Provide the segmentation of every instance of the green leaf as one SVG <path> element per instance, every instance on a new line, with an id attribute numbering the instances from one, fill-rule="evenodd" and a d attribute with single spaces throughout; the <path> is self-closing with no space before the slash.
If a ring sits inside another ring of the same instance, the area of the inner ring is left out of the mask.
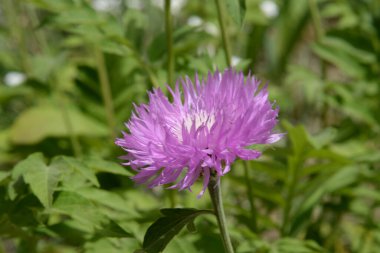
<path id="1" fill-rule="evenodd" d="M 165 249 L 165 253 L 199 253 L 199 247 L 196 247 L 194 242 L 191 241 L 186 238 L 176 237 L 178 238 L 174 238 L 169 245 Z M 207 252 L 209 251 L 205 251 L 203 252 Z"/>
<path id="2" fill-rule="evenodd" d="M 31 62 L 30 77 L 44 83 L 48 83 L 51 78 L 53 78 L 54 73 L 60 72 L 58 73 L 60 73 L 66 59 L 66 53 L 62 53 L 58 55 L 37 55 L 31 58 Z"/>
<path id="3" fill-rule="evenodd" d="M 92 188 L 82 188 L 77 190 L 76 193 L 82 197 L 87 198 L 85 199 L 89 200 L 98 205 L 102 205 L 108 208 L 106 209 L 109 210 L 117 210 L 123 212 L 124 214 L 128 214 L 128 216 L 136 215 L 137 216 L 139 214 L 135 214 L 134 209 L 133 210 L 129 204 L 130 204 L 131 200 L 125 198 L 116 193 L 113 192 L 100 189 L 96 189 Z"/>
<path id="4" fill-rule="evenodd" d="M 89 181 L 94 185 L 98 187 L 100 186 L 96 176 L 95 171 L 90 169 L 89 167 L 79 160 L 75 158 L 71 157 L 63 156 L 59 156 L 54 158 L 52 162 L 52 166 L 57 166 L 62 168 L 64 172 L 65 173 L 69 173 L 70 171 L 78 174 Z"/>
<path id="5" fill-rule="evenodd" d="M 15 87 L 11 87 L 0 85 L 0 103 L 4 104 L 13 99 L 17 97 L 30 97 L 33 93 L 32 89 L 30 87 L 24 86 Z"/>
<path id="6" fill-rule="evenodd" d="M 12 172 L 12 178 L 16 179 L 22 176 L 25 182 L 25 183 L 29 185 L 32 192 L 40 201 L 45 207 L 51 207 L 53 198 L 53 193 L 58 182 L 61 171 L 57 167 L 53 166 L 47 166 L 44 162 L 44 156 L 40 153 L 34 153 L 26 158 L 26 159 L 18 163 L 14 168 Z"/>
<path id="7" fill-rule="evenodd" d="M 360 171 L 357 167 L 348 166 L 339 170 L 335 173 L 326 173 L 318 177 L 311 182 L 310 182 L 308 187 L 304 191 L 305 193 L 301 202 L 301 204 L 297 210 L 297 214 L 302 214 L 307 212 L 315 206 L 321 200 L 324 195 L 333 193 L 355 182 L 358 178 Z"/>
<path id="8" fill-rule="evenodd" d="M 348 51 L 347 47 L 351 47 L 345 43 L 338 42 L 340 43 L 332 42 L 329 38 L 322 40 L 322 42 L 314 44 L 311 47 L 315 54 L 316 54 L 321 58 L 337 66 L 341 71 L 349 76 L 359 78 L 363 78 L 365 74 L 365 70 L 358 60 L 357 58 L 357 54 L 360 54 L 361 51 L 357 50 L 352 53 Z M 371 57 L 365 56 L 359 61 L 372 61 Z"/>
<path id="9" fill-rule="evenodd" d="M 84 253 L 113 253 L 128 252 L 132 252 L 131 250 L 136 248 L 140 245 L 136 239 L 128 238 L 103 238 L 95 241 L 87 241 L 85 245 L 84 246 Z"/>
<path id="10" fill-rule="evenodd" d="M 182 228 L 194 220 L 198 216 L 202 214 L 213 213 L 212 211 L 206 210 L 200 210 L 188 208 L 181 209 L 179 208 L 174 208 L 170 209 L 161 209 L 161 212 L 164 216 L 155 221 L 148 229 L 145 235 L 143 245 L 143 250 L 147 253 L 156 253 L 161 252 L 172 239 L 175 235 L 179 233 Z"/>
<path id="11" fill-rule="evenodd" d="M 84 159 L 84 163 L 89 167 L 96 171 L 97 172 L 104 172 L 118 175 L 129 176 L 133 176 L 131 172 L 127 171 L 125 168 L 118 164 L 117 163 L 104 160 L 97 157 L 92 157 Z"/>
<path id="12" fill-rule="evenodd" d="M 52 105 L 40 105 L 27 110 L 20 114 L 11 128 L 10 135 L 10 139 L 14 144 L 29 145 L 37 143 L 48 137 L 69 137 L 69 131 L 67 127 L 67 122 L 65 122 L 63 113 L 61 109 Z M 68 109 L 68 115 L 71 125 L 73 134 L 87 136 L 105 136 L 108 134 L 107 129 L 103 124 L 97 122 L 73 108 Z"/>
<path id="13" fill-rule="evenodd" d="M 228 13 L 236 24 L 240 26 L 242 25 L 244 19 L 246 8 L 245 0 L 223 0 L 225 1 L 225 5 Z"/>
<path id="14" fill-rule="evenodd" d="M 126 231 L 119 225 L 115 222 L 111 220 L 107 223 L 108 224 L 103 225 L 101 229 L 96 230 L 95 233 L 94 238 L 111 237 L 125 238 L 126 237 L 132 237 L 132 234 Z"/>
<path id="15" fill-rule="evenodd" d="M 10 176 L 10 172 L 6 171 L 0 171 L 0 183 L 4 180 Z"/>
<path id="16" fill-rule="evenodd" d="M 303 35 L 304 27 L 310 22 L 307 22 L 310 17 L 308 1 L 289 0 L 287 1 L 283 1 L 280 14 L 271 28 L 274 29 L 266 39 L 266 44 L 264 48 L 268 57 L 270 68 L 273 73 L 272 80 L 279 77 L 287 67 L 289 59 L 291 59 L 292 53 L 296 46 L 298 41 Z M 277 42 L 281 41 L 281 43 Z"/>
<path id="17" fill-rule="evenodd" d="M 271 252 L 276 253 L 324 253 L 328 251 L 326 251 L 314 241 L 308 240 L 303 241 L 298 239 L 290 238 L 282 238 L 275 243 Z"/>
<path id="18" fill-rule="evenodd" d="M 308 134 L 306 130 L 303 125 L 292 126 L 289 122 L 285 121 L 282 122 L 282 123 L 287 133 L 292 144 L 292 148 L 295 155 L 299 156 L 306 153 L 309 149 L 313 147 Z"/>
<path id="19" fill-rule="evenodd" d="M 71 225 L 76 227 L 81 230 L 90 232 L 94 232 L 96 228 L 98 228 L 102 224 L 108 223 L 106 217 L 102 214 L 99 211 L 95 204 L 91 201 L 80 195 L 75 192 L 65 191 L 61 191 L 54 202 L 52 211 L 58 213 L 68 215 L 77 223 L 71 223 Z"/>
<path id="20" fill-rule="evenodd" d="M 66 26 L 70 27 L 70 25 L 94 25 L 94 26 L 102 24 L 106 21 L 105 20 L 101 15 L 97 15 L 97 13 L 93 10 L 89 8 L 71 8 L 70 11 L 61 12 L 56 16 L 52 22 L 53 23 L 60 26 Z"/>
<path id="21" fill-rule="evenodd" d="M 186 227 L 189 232 L 194 233 L 197 231 L 196 226 L 195 228 L 194 220 L 193 220 L 189 221 L 189 222 Z"/>

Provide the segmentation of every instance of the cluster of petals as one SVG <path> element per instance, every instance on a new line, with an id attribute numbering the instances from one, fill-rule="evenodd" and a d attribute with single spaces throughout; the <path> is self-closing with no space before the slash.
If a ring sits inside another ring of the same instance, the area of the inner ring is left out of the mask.
<path id="1" fill-rule="evenodd" d="M 135 110 L 126 126 L 130 132 L 123 132 L 123 137 L 116 140 L 116 144 L 124 149 L 128 153 L 121 158 L 128 161 L 122 164 L 129 166 L 137 172 L 133 179 L 136 183 L 144 183 L 151 187 L 170 184 L 170 188 L 182 190 L 190 188 L 201 177 L 203 181 L 202 195 L 207 187 L 211 176 L 219 178 L 230 171 L 232 163 L 238 158 L 245 160 L 257 159 L 261 154 L 258 150 L 250 149 L 251 145 L 272 143 L 280 140 L 283 134 L 272 132 L 277 123 L 278 109 L 268 99 L 267 87 L 259 89 L 260 82 L 253 76 L 246 76 L 231 69 L 227 69 L 222 73 L 217 71 L 213 74 L 209 73 L 206 79 L 200 80 L 196 75 L 194 82 L 187 77 L 177 83 L 174 91 L 168 86 L 172 99 L 167 98 L 159 88 L 149 92 L 149 103 L 135 106 Z"/>

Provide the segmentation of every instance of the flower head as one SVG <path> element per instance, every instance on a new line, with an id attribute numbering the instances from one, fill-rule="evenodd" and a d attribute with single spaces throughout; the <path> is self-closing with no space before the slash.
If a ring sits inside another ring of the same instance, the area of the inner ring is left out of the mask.
<path id="1" fill-rule="evenodd" d="M 165 184 L 172 184 L 171 188 L 175 188 L 181 190 L 190 188 L 198 178 L 203 177 L 203 190 L 199 195 L 203 194 L 209 182 L 210 175 L 214 175 L 219 178 L 229 171 L 233 162 L 238 158 L 245 160 L 257 159 L 262 154 L 258 151 L 246 148 L 250 145 L 272 143 L 280 140 L 283 134 L 273 133 L 273 129 L 277 123 L 278 110 L 269 102 L 267 88 L 258 89 L 260 82 L 252 76 L 248 76 L 245 81 L 244 75 L 231 69 L 221 73 L 209 74 L 206 80 L 200 80 L 196 75 L 194 84 L 188 77 L 181 81 L 181 89 L 178 81 L 174 91 L 168 87 L 172 97 L 172 101 L 167 98 L 160 89 L 156 89 L 149 93 L 149 104 L 143 104 L 135 107 L 135 111 L 126 126 L 130 133 L 123 133 L 123 138 L 117 139 L 115 143 L 129 153 L 121 158 L 128 161 L 123 165 L 128 165 L 138 172 L 132 179 L 138 183 L 147 183 L 149 187 L 153 187 Z"/>

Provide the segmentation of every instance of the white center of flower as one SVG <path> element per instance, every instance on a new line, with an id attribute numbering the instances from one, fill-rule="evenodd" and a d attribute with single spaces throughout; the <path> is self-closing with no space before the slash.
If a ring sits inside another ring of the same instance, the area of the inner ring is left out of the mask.
<path id="1" fill-rule="evenodd" d="M 189 133 L 194 125 L 196 131 L 200 127 L 205 126 L 209 131 L 215 123 L 215 114 L 213 113 L 207 112 L 203 110 L 199 110 L 201 111 L 187 113 L 179 117 L 175 117 L 179 115 L 175 115 L 167 116 L 166 119 L 167 125 L 170 132 L 181 142 L 183 141 L 182 133 L 184 129 Z"/>
<path id="2" fill-rule="evenodd" d="M 196 129 L 202 126 L 206 126 L 209 131 L 215 122 L 215 117 L 213 113 L 209 113 L 203 110 L 193 114 L 189 114 L 185 117 L 184 121 L 184 125 L 189 132 L 191 128 L 194 124 Z"/>

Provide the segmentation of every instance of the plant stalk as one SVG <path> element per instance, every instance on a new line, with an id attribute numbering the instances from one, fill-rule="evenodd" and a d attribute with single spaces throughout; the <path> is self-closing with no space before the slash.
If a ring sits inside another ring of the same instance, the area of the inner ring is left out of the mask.
<path id="1" fill-rule="evenodd" d="M 245 180 L 247 191 L 248 198 L 250 206 L 251 215 L 252 227 L 255 233 L 256 231 L 257 233 L 257 216 L 256 209 L 254 203 L 254 199 L 252 187 L 250 180 L 249 170 L 248 167 L 248 163 L 247 161 L 243 161 L 244 168 Z"/>
<path id="2" fill-rule="evenodd" d="M 21 8 L 19 1 L 5 0 L 3 4 L 4 4 L 3 8 L 7 23 L 7 27 L 10 27 L 9 32 L 14 46 L 17 50 L 22 71 L 25 73 L 29 74 L 31 69 L 29 59 L 29 54 L 27 45 L 28 43 L 25 37 L 25 28 L 23 24 L 23 20 L 25 19 L 25 14 L 20 10 Z"/>
<path id="3" fill-rule="evenodd" d="M 171 0 L 165 0 L 165 29 L 166 33 L 167 53 L 168 57 L 167 68 L 167 80 L 169 85 L 173 85 L 174 67 L 174 54 L 173 45 L 172 26 L 171 5 Z"/>
<path id="4" fill-rule="evenodd" d="M 298 176 L 299 170 L 301 166 L 299 159 L 290 169 L 288 181 L 288 188 L 287 193 L 285 197 L 285 202 L 284 211 L 281 229 L 281 235 L 284 237 L 289 235 L 289 231 L 288 229 L 290 218 L 291 210 L 295 194 L 296 186 L 296 185 L 298 181 Z"/>
<path id="5" fill-rule="evenodd" d="M 208 185 L 209 194 L 212 201 L 216 217 L 217 217 L 218 225 L 221 233 L 221 237 L 225 250 L 226 253 L 234 253 L 234 252 L 226 223 L 226 219 L 225 217 L 222 199 L 221 188 L 221 184 L 219 180 L 214 176 L 211 176 L 210 181 Z"/>
<path id="6" fill-rule="evenodd" d="M 227 37 L 226 26 L 225 22 L 226 18 L 224 14 L 224 10 L 222 9 L 221 0 L 215 0 L 216 8 L 217 6 L 218 20 L 221 32 L 222 37 L 222 41 L 225 54 L 226 63 L 229 68 L 231 65 L 231 56 L 228 38 Z"/>
<path id="7" fill-rule="evenodd" d="M 57 102 L 61 112 L 63 120 L 69 136 L 71 146 L 74 154 L 77 158 L 82 156 L 82 148 L 79 141 L 77 136 L 75 135 L 73 125 L 71 120 L 69 114 L 67 107 L 62 94 L 57 94 Z"/>
<path id="8" fill-rule="evenodd" d="M 115 126 L 116 126 L 115 122 L 114 109 L 111 91 L 111 87 L 109 81 L 107 72 L 103 53 L 99 48 L 95 48 L 95 53 L 96 61 L 101 88 L 101 91 L 103 99 L 105 106 L 110 136 L 113 140 L 116 136 L 115 131 Z"/>

